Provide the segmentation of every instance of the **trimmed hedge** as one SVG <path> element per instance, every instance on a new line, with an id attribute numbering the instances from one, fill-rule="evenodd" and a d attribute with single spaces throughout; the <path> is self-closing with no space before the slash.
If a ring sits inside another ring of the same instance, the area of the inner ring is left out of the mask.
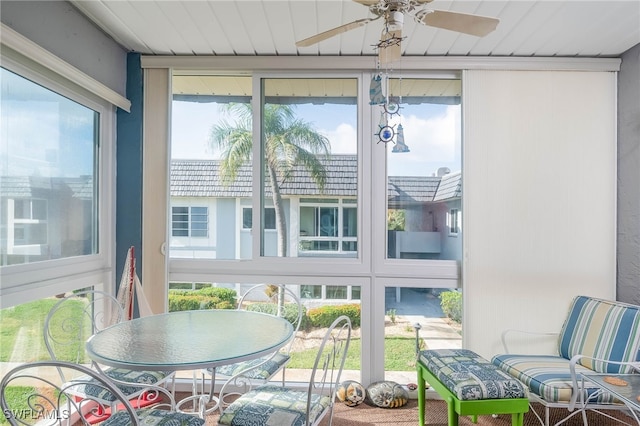
<path id="1" fill-rule="evenodd" d="M 235 309 L 237 304 L 236 299 L 237 294 L 234 290 L 226 288 L 209 287 L 196 290 L 179 290 L 171 289 L 168 296 L 169 302 L 169 312 L 189 310 L 210 309 Z"/>
<path id="2" fill-rule="evenodd" d="M 237 305 L 237 293 L 233 289 L 213 287 L 208 287 L 197 290 L 169 289 L 169 312 L 189 310 L 214 309 L 235 309 Z M 302 323 L 299 330 L 306 330 L 314 328 L 325 328 L 330 326 L 336 318 L 342 315 L 348 316 L 351 320 L 353 327 L 359 327 L 361 323 L 361 304 L 345 304 L 341 305 L 329 305 L 307 310 L 303 305 Z M 273 315 L 277 315 L 277 305 L 272 302 L 257 302 L 247 305 L 246 310 L 268 313 Z M 297 308 L 294 304 L 288 303 L 284 305 L 284 318 L 293 324 L 297 316 Z"/>
<path id="3" fill-rule="evenodd" d="M 347 315 L 350 319 L 353 327 L 359 327 L 361 322 L 361 308 L 360 304 L 346 304 L 344 305 L 331 305 L 309 309 L 307 313 L 308 326 L 312 328 L 322 328 L 329 327 L 335 319 L 342 315 Z"/>

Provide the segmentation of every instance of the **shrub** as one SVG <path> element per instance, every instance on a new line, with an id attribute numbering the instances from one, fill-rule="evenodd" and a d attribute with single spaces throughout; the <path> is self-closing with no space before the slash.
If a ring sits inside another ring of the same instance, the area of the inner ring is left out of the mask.
<path id="1" fill-rule="evenodd" d="M 198 290 L 169 290 L 169 312 L 188 310 L 209 309 L 234 309 L 236 306 L 236 294 L 235 290 L 224 288 L 209 287 Z"/>
<path id="2" fill-rule="evenodd" d="M 342 315 L 347 315 L 350 319 L 353 327 L 360 327 L 361 312 L 361 308 L 360 304 L 347 304 L 343 305 L 329 305 L 310 309 L 307 311 L 308 327 L 322 328 L 329 327 L 335 319 Z"/>
<path id="3" fill-rule="evenodd" d="M 234 308 L 237 304 L 236 298 L 237 294 L 235 290 L 227 288 L 213 287 L 206 287 L 195 291 L 199 294 L 207 296 L 216 297 L 220 299 L 220 301 L 225 301 L 230 303 Z"/>
<path id="4" fill-rule="evenodd" d="M 440 304 L 444 314 L 451 319 L 456 322 L 461 323 L 462 317 L 462 294 L 457 291 L 445 291 L 440 294 Z"/>

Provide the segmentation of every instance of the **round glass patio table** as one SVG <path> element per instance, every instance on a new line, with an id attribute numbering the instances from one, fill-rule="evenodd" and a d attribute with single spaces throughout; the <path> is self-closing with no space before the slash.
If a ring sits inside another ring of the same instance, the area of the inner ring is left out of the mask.
<path id="1" fill-rule="evenodd" d="M 202 368 L 210 368 L 256 358 L 272 353 L 286 344 L 293 335 L 293 326 L 283 318 L 261 313 L 242 310 L 193 310 L 154 315 L 122 322 L 107 328 L 90 337 L 86 343 L 87 355 L 98 363 L 113 367 L 137 370 L 188 370 Z"/>

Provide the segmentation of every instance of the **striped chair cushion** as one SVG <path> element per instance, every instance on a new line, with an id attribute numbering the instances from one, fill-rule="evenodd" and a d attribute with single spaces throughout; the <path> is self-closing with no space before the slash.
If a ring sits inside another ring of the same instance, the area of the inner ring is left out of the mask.
<path id="1" fill-rule="evenodd" d="M 579 354 L 595 358 L 625 362 L 640 361 L 640 310 L 638 306 L 628 305 L 618 302 L 607 301 L 584 296 L 578 296 L 573 301 L 567 318 L 561 330 L 558 343 L 560 356 L 567 359 Z M 584 359 L 579 362 L 584 366 L 596 372 L 603 373 L 632 373 L 632 368 L 628 366 L 623 367 L 602 362 L 595 362 L 589 359 Z"/>
<path id="2" fill-rule="evenodd" d="M 569 360 L 558 356 L 544 355 L 507 355 L 493 356 L 492 363 L 504 371 L 517 378 L 529 387 L 530 391 L 548 402 L 569 402 L 572 394 L 572 385 L 569 367 Z M 616 403 L 617 401 L 611 394 L 604 392 L 589 402 L 606 403 Z M 596 384 L 585 381 L 586 395 L 590 396 L 600 389 Z M 576 369 L 577 373 L 594 373 L 587 368 L 577 365 Z"/>
<path id="3" fill-rule="evenodd" d="M 442 350 L 429 350 L 421 351 L 419 357 L 420 362 L 450 390 L 460 400 L 473 400 L 511 398 L 527 398 L 528 392 L 523 384 L 488 361 L 472 351 L 463 349 L 444 349 Z"/>

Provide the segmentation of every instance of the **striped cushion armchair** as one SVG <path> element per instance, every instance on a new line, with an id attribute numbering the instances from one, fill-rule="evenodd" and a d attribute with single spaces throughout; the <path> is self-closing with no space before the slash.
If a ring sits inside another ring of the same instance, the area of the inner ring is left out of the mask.
<path id="1" fill-rule="evenodd" d="M 492 363 L 521 381 L 529 387 L 531 401 L 541 403 L 545 408 L 544 419 L 538 418 L 545 425 L 549 425 L 549 409 L 559 407 L 570 410 L 567 419 L 579 413 L 583 414 L 583 421 L 586 425 L 585 409 L 598 409 L 626 408 L 610 394 L 601 390 L 598 386 L 584 379 L 582 374 L 630 374 L 637 373 L 640 366 L 640 307 L 619 302 L 603 300 L 585 296 L 578 296 L 573 300 L 557 341 L 558 355 L 508 354 L 508 337 L 517 330 L 508 330 L 503 333 L 503 341 L 506 354 L 493 356 Z"/>

